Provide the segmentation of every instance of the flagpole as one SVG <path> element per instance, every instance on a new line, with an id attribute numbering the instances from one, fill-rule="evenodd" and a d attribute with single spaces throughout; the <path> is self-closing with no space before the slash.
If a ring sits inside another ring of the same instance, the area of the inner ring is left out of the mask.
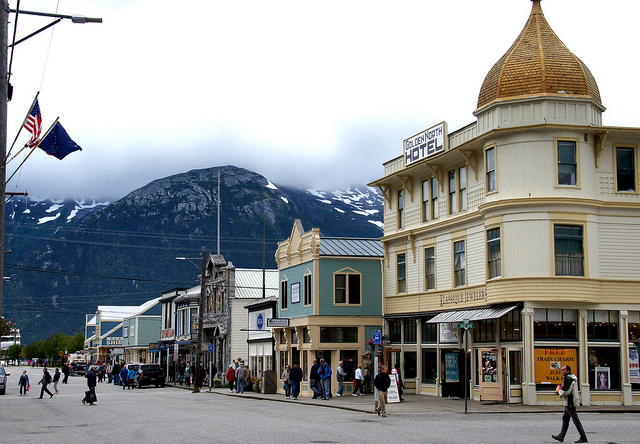
<path id="1" fill-rule="evenodd" d="M 16 169 L 6 182 L 5 187 L 11 180 L 30 156 L 51 131 L 56 124 L 58 123 L 59 118 L 58 116 L 45 134 L 32 149 L 26 157 Z"/>
<path id="2" fill-rule="evenodd" d="M 5 159 L 10 155 L 13 148 L 31 112 L 38 98 L 39 94 L 40 91 L 38 91 L 22 123 L 14 140 L 5 157 Z M 26 147 L 22 147 L 19 152 L 15 154 L 12 158 L 7 161 L 7 163 L 17 156 Z"/>
<path id="3" fill-rule="evenodd" d="M 7 0 L 0 0 L 0 182 L 2 198 L 0 201 L 0 316 L 2 315 L 3 305 L 3 295 L 5 241 L 4 231 L 5 219 L 6 167 L 7 131 L 7 113 L 8 83 L 7 72 L 8 68 L 7 51 L 8 27 L 8 18 L 9 10 Z"/>

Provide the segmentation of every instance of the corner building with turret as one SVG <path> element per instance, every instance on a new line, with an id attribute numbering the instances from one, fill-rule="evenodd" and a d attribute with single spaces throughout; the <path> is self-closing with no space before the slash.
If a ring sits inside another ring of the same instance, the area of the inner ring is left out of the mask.
<path id="1" fill-rule="evenodd" d="M 636 339 L 640 337 L 640 209 L 638 158 L 640 128 L 602 126 L 603 105 L 596 80 L 585 64 L 564 45 L 546 21 L 539 0 L 534 0 L 531 13 L 519 36 L 488 73 L 479 92 L 475 123 L 449 133 L 445 121 L 404 140 L 401 155 L 384 163 L 384 176 L 370 183 L 384 194 L 384 230 L 383 303 L 385 343 L 383 357 L 388 364 L 401 363 L 406 389 L 423 395 L 465 397 L 465 372 L 468 376 L 467 390 L 471 399 L 526 404 L 562 404 L 554 389 L 562 380 L 560 368 L 567 363 L 578 377 L 584 405 L 640 405 L 640 380 Z"/>

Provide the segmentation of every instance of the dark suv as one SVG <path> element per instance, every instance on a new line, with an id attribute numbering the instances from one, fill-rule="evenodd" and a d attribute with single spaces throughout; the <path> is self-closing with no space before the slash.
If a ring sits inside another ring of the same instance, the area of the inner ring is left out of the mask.
<path id="1" fill-rule="evenodd" d="M 133 367 L 136 372 L 136 383 L 137 387 L 141 387 L 145 385 L 152 385 L 164 387 L 165 385 L 165 374 L 162 368 L 157 364 L 140 364 L 129 366 Z"/>

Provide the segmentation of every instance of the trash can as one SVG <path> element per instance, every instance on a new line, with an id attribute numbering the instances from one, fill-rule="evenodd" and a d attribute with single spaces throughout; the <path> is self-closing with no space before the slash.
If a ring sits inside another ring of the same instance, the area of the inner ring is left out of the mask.
<path id="1" fill-rule="evenodd" d="M 266 394 L 275 394 L 277 391 L 277 378 L 276 371 L 270 370 L 262 372 L 262 376 L 261 393 Z"/>

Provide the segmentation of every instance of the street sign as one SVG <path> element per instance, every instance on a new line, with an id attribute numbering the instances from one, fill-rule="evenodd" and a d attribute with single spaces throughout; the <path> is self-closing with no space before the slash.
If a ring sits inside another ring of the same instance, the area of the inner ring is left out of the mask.
<path id="1" fill-rule="evenodd" d="M 208 352 L 214 352 L 214 346 L 213 344 L 209 344 L 208 347 Z"/>
<path id="2" fill-rule="evenodd" d="M 373 344 L 377 345 L 381 345 L 382 343 L 382 332 L 378 330 L 374 330 L 372 336 Z"/>
<path id="3" fill-rule="evenodd" d="M 475 328 L 475 323 L 470 323 L 468 319 L 464 319 L 462 323 L 458 323 L 458 328 L 467 330 Z"/>
<path id="4" fill-rule="evenodd" d="M 289 319 L 287 318 L 268 318 L 267 321 L 267 327 L 289 327 Z"/>
<path id="5" fill-rule="evenodd" d="M 63 356 L 64 355 L 64 351 L 60 350 L 62 351 L 59 351 L 59 356 Z"/>

